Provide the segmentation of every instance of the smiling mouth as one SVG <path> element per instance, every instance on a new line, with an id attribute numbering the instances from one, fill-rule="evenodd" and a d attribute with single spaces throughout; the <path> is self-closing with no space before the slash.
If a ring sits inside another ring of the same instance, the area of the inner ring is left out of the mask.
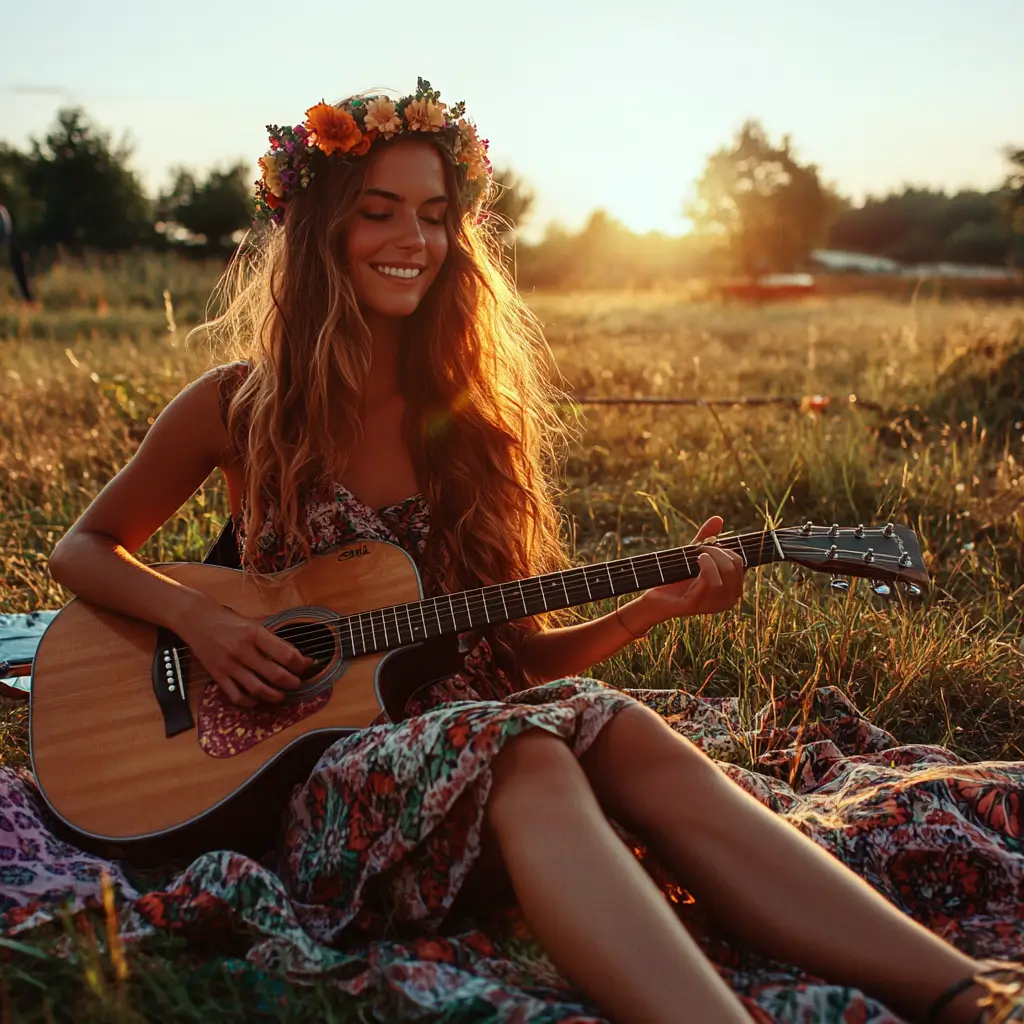
<path id="1" fill-rule="evenodd" d="M 371 264 L 374 270 L 379 274 L 393 280 L 414 280 L 422 273 L 424 268 L 418 267 L 398 267 L 389 265 L 375 264 Z"/>

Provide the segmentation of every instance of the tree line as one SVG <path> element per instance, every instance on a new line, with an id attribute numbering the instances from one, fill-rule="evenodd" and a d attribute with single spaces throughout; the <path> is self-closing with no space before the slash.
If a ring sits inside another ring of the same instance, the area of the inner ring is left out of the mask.
<path id="1" fill-rule="evenodd" d="M 799 161 L 790 137 L 774 143 L 757 121 L 748 121 L 729 143 L 711 155 L 683 210 L 696 227 L 693 236 L 635 235 L 603 211 L 596 211 L 577 233 L 551 224 L 539 244 L 517 246 L 511 257 L 529 284 L 550 285 L 583 281 L 596 285 L 629 279 L 638 285 L 650 276 L 687 276 L 714 271 L 752 274 L 800 270 L 817 247 L 839 248 L 914 263 L 943 261 L 1024 266 L 1024 149 L 1008 148 L 1006 183 L 991 191 L 946 192 L 913 187 L 855 204 L 822 180 L 818 167 Z M 253 169 L 241 162 L 200 175 L 185 167 L 173 168 L 168 186 L 151 199 L 131 166 L 132 148 L 92 123 L 81 108 L 60 109 L 49 132 L 24 152 L 0 142 L 0 202 L 10 210 L 23 245 L 36 252 L 55 249 L 116 251 L 138 247 L 174 247 L 208 253 L 225 253 L 251 221 Z M 494 173 L 502 187 L 493 211 L 497 230 L 510 242 L 534 209 L 535 194 L 510 168 Z"/>

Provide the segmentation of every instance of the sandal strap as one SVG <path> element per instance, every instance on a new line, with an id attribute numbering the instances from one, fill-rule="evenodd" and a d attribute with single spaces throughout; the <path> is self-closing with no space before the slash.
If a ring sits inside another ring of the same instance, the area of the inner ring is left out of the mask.
<path id="1" fill-rule="evenodd" d="M 982 1010 L 981 1024 L 1010 1024 L 1014 1022 L 1024 1022 L 1024 964 L 1001 960 L 990 959 L 982 961 L 983 967 L 974 974 L 975 981 L 989 991 L 977 1003 Z"/>
<path id="2" fill-rule="evenodd" d="M 929 1009 L 923 1024 L 937 1024 L 940 1014 L 959 994 L 976 985 L 988 990 L 978 1001 L 979 1014 L 976 1024 L 1010 1024 L 1014 1022 L 1024 1022 L 1024 964 L 992 959 L 980 960 L 982 966 L 972 974 L 954 983 L 938 996 Z"/>
<path id="3" fill-rule="evenodd" d="M 974 975 L 970 975 L 954 983 L 941 993 L 932 1004 L 924 1020 L 924 1024 L 937 1024 L 941 1013 L 958 995 L 977 984 Z"/>

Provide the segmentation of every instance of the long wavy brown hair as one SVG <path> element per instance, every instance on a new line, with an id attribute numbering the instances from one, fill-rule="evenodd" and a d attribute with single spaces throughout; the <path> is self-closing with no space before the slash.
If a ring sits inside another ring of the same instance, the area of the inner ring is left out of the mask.
<path id="1" fill-rule="evenodd" d="M 410 321 L 398 372 L 406 404 L 404 436 L 430 509 L 430 537 L 421 568 L 428 591 L 468 589 L 556 570 L 567 564 L 552 487 L 553 469 L 565 433 L 556 406 L 562 397 L 539 322 L 520 298 L 504 266 L 497 231 L 458 204 L 461 171 L 446 158 L 449 252 L 438 276 Z M 360 442 L 359 397 L 370 367 L 371 342 L 345 262 L 345 233 L 361 192 L 366 163 L 324 159 L 310 186 L 290 200 L 283 226 L 241 246 L 220 286 L 226 310 L 202 326 L 220 350 L 249 361 L 251 370 L 229 404 L 228 428 L 244 456 L 247 529 L 242 558 L 245 567 L 254 564 L 259 526 L 270 508 L 294 560 L 311 554 L 299 513 L 308 494 L 326 478 L 339 479 L 350 451 Z M 494 635 L 504 653 L 513 653 L 525 631 L 539 628 L 533 620 L 522 620 Z"/>

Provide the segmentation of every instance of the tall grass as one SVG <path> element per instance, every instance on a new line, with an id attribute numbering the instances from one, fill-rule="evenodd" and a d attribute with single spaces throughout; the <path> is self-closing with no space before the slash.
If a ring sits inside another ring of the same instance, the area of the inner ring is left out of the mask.
<path id="1" fill-rule="evenodd" d="M 688 398 L 823 395 L 832 401 L 757 407 L 573 406 L 563 410 L 574 431 L 561 480 L 567 539 L 582 562 L 688 542 L 703 519 L 717 512 L 737 531 L 759 528 L 765 520 L 851 524 L 896 521 L 916 529 L 935 585 L 922 600 L 882 599 L 860 582 L 846 595 L 834 596 L 827 577 L 776 566 L 751 573 L 739 612 L 668 624 L 593 671 L 619 686 L 685 687 L 697 693 L 737 695 L 747 718 L 778 694 L 838 685 L 877 723 L 905 742 L 941 742 L 969 759 L 1024 759 L 1024 440 L 1024 306 L 929 302 L 899 303 L 853 297 L 753 309 L 692 302 L 669 293 L 533 295 L 569 390 L 577 397 L 658 395 Z M 184 330 L 200 316 L 214 279 L 214 268 L 163 261 L 121 260 L 112 265 L 62 267 L 39 283 L 43 309 L 27 312 L 0 302 L 0 613 L 57 607 L 69 597 L 46 574 L 47 553 L 98 490 L 130 456 L 163 404 L 217 357 L 183 345 Z M 129 1004 L 150 1020 L 145 986 L 200 1007 L 229 1005 L 230 970 L 200 985 L 185 954 L 131 951 Z M 227 514 L 223 481 L 216 475 L 143 547 L 149 561 L 200 558 Z M 84 981 L 85 953 L 74 968 L 9 950 L 8 966 L 65 987 L 80 979 L 74 994 L 34 1019 L 89 1019 L 114 1019 L 116 985 L 99 995 Z M 25 711 L 12 705 L 0 716 L 0 759 L 25 764 Z M 349 1012 L 321 992 L 314 1017 Z M 24 980 L 0 994 L 27 992 Z M 763 752 L 751 747 L 742 756 L 749 763 Z"/>

